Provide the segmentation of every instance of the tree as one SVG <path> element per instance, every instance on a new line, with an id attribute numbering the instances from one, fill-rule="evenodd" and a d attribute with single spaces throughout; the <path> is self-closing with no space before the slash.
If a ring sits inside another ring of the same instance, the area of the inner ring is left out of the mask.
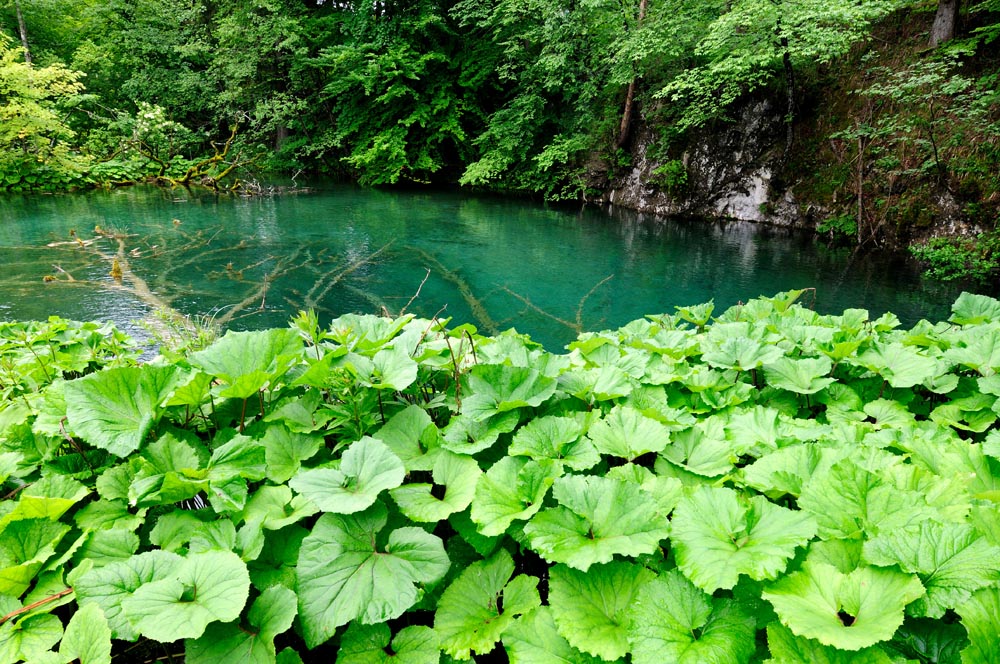
<path id="1" fill-rule="evenodd" d="M 786 121 L 790 124 L 794 117 L 794 71 L 830 62 L 846 53 L 853 44 L 869 36 L 872 23 L 900 6 L 900 0 L 753 0 L 739 0 L 711 24 L 695 49 L 697 64 L 679 75 L 660 90 L 656 95 L 683 105 L 684 109 L 678 123 L 681 128 L 697 126 L 725 116 L 727 108 L 739 97 L 769 84 L 780 76 L 784 79 L 786 90 Z"/>
<path id="2" fill-rule="evenodd" d="M 929 44 L 932 48 L 936 48 L 941 44 L 954 38 L 961 4 L 960 0 L 939 0 L 933 24 L 930 33 Z"/>
<path id="3" fill-rule="evenodd" d="M 75 134 L 62 119 L 61 106 L 77 100 L 84 87 L 79 81 L 81 74 L 60 65 L 37 67 L 23 61 L 21 49 L 13 47 L 7 39 L 0 35 L 0 189 L 47 185 L 46 180 L 61 180 L 77 174 L 86 161 L 73 151 L 70 142 Z"/>

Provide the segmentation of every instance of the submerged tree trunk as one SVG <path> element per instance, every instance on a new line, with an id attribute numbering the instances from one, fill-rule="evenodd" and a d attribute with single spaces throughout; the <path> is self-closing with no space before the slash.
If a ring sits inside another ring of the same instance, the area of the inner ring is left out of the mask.
<path id="1" fill-rule="evenodd" d="M 960 6 L 960 0 L 939 0 L 935 18 L 930 33 L 929 43 L 930 47 L 935 48 L 941 44 L 952 39 L 955 36 Z"/>
<path id="2" fill-rule="evenodd" d="M 624 145 L 628 138 L 631 126 L 631 122 L 634 111 L 634 99 L 637 79 L 633 77 L 628 86 L 619 134 L 616 143 L 616 147 L 620 148 Z M 638 22 L 640 25 L 645 17 L 647 7 L 647 0 L 641 0 L 639 8 Z"/>
<path id="3" fill-rule="evenodd" d="M 16 0 L 14 1 L 18 26 L 26 64 L 31 65 L 32 61 L 29 46 L 26 27 L 21 8 L 20 0 Z"/>

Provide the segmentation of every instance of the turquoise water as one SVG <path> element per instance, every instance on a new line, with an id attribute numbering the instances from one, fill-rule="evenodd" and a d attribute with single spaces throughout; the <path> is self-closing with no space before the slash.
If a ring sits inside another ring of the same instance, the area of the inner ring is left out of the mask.
<path id="1" fill-rule="evenodd" d="M 80 319 L 111 319 L 134 334 L 158 301 L 192 316 L 207 316 L 239 330 L 283 325 L 301 308 L 314 308 L 324 321 L 347 312 L 407 311 L 423 316 L 452 317 L 453 324 L 472 322 L 485 334 L 512 326 L 557 351 L 580 331 L 618 327 L 632 319 L 714 299 L 717 312 L 738 302 L 794 288 L 816 288 L 806 301 L 825 314 L 860 306 L 877 315 L 891 309 L 906 323 L 946 317 L 959 289 L 923 282 L 915 265 L 901 256 L 853 256 L 849 249 L 830 249 L 809 235 L 741 223 L 659 219 L 595 208 L 551 208 L 527 201 L 449 192 L 379 191 L 331 185 L 313 193 L 244 199 L 143 187 L 73 195 L 0 199 L 0 319 L 44 319 L 51 315 Z M 120 285 L 111 275 L 112 261 L 120 248 L 126 273 Z"/>

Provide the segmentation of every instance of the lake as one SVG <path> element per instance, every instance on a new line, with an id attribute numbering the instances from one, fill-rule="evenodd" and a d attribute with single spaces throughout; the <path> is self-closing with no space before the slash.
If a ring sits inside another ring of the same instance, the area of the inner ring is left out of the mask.
<path id="1" fill-rule="evenodd" d="M 69 195 L 0 198 L 0 319 L 44 319 L 52 315 L 85 320 L 111 320 L 131 333 L 144 336 L 138 321 L 149 318 L 158 303 L 194 317 L 206 317 L 238 330 L 282 326 L 300 309 L 314 308 L 324 322 L 343 313 L 411 312 L 424 317 L 452 317 L 452 324 L 471 322 L 486 334 L 513 327 L 557 351 L 583 330 L 613 328 L 640 317 L 714 299 L 717 313 L 738 302 L 790 289 L 815 288 L 803 301 L 826 314 L 853 307 L 867 308 L 874 316 L 892 310 L 909 326 L 921 318 L 945 319 L 960 288 L 923 281 L 917 265 L 902 255 L 854 255 L 849 248 L 831 248 L 810 234 L 737 222 L 661 219 L 613 209 L 551 207 L 525 200 L 445 191 L 372 190 L 331 184 L 307 193 L 255 198 L 217 197 L 206 192 L 136 187 Z M 116 257 L 124 271 L 120 283 L 112 274 Z"/>

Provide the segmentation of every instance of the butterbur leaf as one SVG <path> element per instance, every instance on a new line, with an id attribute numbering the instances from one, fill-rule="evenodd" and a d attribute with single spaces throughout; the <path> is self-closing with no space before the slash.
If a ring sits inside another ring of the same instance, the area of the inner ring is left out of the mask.
<path id="1" fill-rule="evenodd" d="M 482 473 L 475 459 L 442 450 L 437 456 L 432 473 L 434 484 L 406 484 L 390 490 L 390 494 L 404 515 L 416 522 L 434 523 L 448 518 L 451 514 L 465 510 L 471 502 L 474 496 L 477 482 Z M 443 488 L 444 493 L 440 497 L 434 496 L 435 486 Z"/>
<path id="2" fill-rule="evenodd" d="M 407 471 L 432 470 L 434 454 L 439 450 L 441 434 L 426 411 L 418 406 L 413 405 L 406 408 L 393 416 L 376 434 L 377 438 L 385 443 L 402 461 Z"/>
<path id="3" fill-rule="evenodd" d="M 45 653 L 60 640 L 63 635 L 62 622 L 53 614 L 36 614 L 17 621 L 9 621 L 0 626 L 0 662 L 36 662 L 45 657 Z"/>
<path id="4" fill-rule="evenodd" d="M 771 603 L 782 622 L 796 634 L 844 650 L 860 650 L 891 638 L 903 621 L 905 606 L 924 594 L 924 588 L 916 576 L 889 569 L 861 567 L 845 575 L 830 565 L 807 560 L 801 570 L 780 579 L 766 588 L 761 596 Z"/>
<path id="5" fill-rule="evenodd" d="M 558 382 L 560 389 L 575 397 L 588 402 L 595 401 L 606 401 L 626 396 L 632 392 L 633 385 L 625 371 L 615 366 L 601 366 L 590 368 L 569 370 L 559 375 Z"/>
<path id="6" fill-rule="evenodd" d="M 337 655 L 337 664 L 438 664 L 440 657 L 440 640 L 435 631 L 427 626 L 412 626 L 401 629 L 393 638 L 388 626 L 384 624 L 364 625 L 354 622 L 348 628 L 341 639 L 341 645 Z"/>
<path id="7" fill-rule="evenodd" d="M 600 664 L 605 660 L 583 653 L 575 648 L 559 634 L 549 606 L 542 606 L 519 618 L 508 628 L 504 632 L 502 638 L 503 644 L 512 664 L 550 664 L 557 662 L 568 664 Z"/>
<path id="8" fill-rule="evenodd" d="M 768 624 L 767 631 L 768 646 L 772 659 L 766 660 L 766 664 L 890 664 L 894 661 L 877 646 L 870 647 L 854 651 L 841 650 L 821 643 L 813 639 L 797 636 L 779 622 Z"/>
<path id="9" fill-rule="evenodd" d="M 873 347 L 856 358 L 854 362 L 882 376 L 893 388 L 908 388 L 934 378 L 939 372 L 938 364 L 936 360 L 900 343 L 876 343 Z"/>
<path id="10" fill-rule="evenodd" d="M 441 446 L 455 453 L 473 455 L 494 445 L 501 435 L 513 431 L 518 425 L 520 418 L 519 412 L 515 410 L 500 413 L 481 419 L 475 419 L 473 415 L 461 414 L 453 417 L 444 431 Z"/>
<path id="11" fill-rule="evenodd" d="M 789 494 L 797 497 L 801 494 L 803 485 L 814 475 L 823 475 L 834 463 L 842 458 L 844 453 L 834 449 L 807 443 L 782 448 L 763 457 L 743 469 L 743 476 L 746 484 L 774 498 L 784 494 Z"/>
<path id="12" fill-rule="evenodd" d="M 144 365 L 140 367 L 111 368 L 65 383 L 66 403 L 69 428 L 89 443 L 122 458 L 138 449 L 162 412 L 161 405 L 172 392 L 190 377 L 190 373 L 173 366 Z"/>
<path id="13" fill-rule="evenodd" d="M 935 521 L 921 523 L 916 529 L 899 529 L 884 533 L 864 544 L 864 556 L 870 563 L 881 566 L 898 565 L 902 571 L 917 574 L 925 586 L 926 596 L 914 601 L 909 610 L 911 615 L 938 618 L 947 610 L 969 599 L 974 591 L 1000 580 L 1000 548 L 991 544 L 967 524 L 945 524 Z"/>
<path id="14" fill-rule="evenodd" d="M 827 473 L 815 476 L 806 483 L 799 499 L 800 508 L 812 514 L 819 526 L 818 533 L 821 538 L 858 538 L 863 532 L 870 537 L 883 532 L 912 526 L 935 516 L 935 511 L 927 505 L 925 496 L 918 492 L 898 489 L 878 475 L 861 467 L 851 459 L 845 459 L 833 465 Z"/>
<path id="15" fill-rule="evenodd" d="M 234 552 L 217 550 L 189 554 L 167 577 L 143 584 L 122 601 L 122 608 L 128 620 L 137 632 L 151 639 L 163 642 L 200 637 L 211 622 L 231 622 L 239 616 L 248 598 L 250 582 L 247 567 Z"/>
<path id="16" fill-rule="evenodd" d="M 261 440 L 265 453 L 267 478 L 279 485 L 286 482 L 298 472 L 301 466 L 301 462 L 309 459 L 317 453 L 324 442 L 322 436 L 289 431 L 286 427 L 279 425 L 269 426 Z"/>
<path id="17" fill-rule="evenodd" d="M 694 586 L 679 571 L 673 570 L 640 587 L 627 619 L 628 638 L 632 649 L 632 663 L 640 664 L 746 664 L 755 649 L 755 619 L 745 613 L 734 600 L 714 599 Z"/>
<path id="18" fill-rule="evenodd" d="M 384 540 L 380 533 L 387 523 L 387 508 L 381 503 L 377 503 L 365 511 L 352 515 L 324 514 L 303 541 L 299 554 L 297 572 L 297 591 L 299 599 L 299 613 L 307 646 L 311 648 L 328 640 L 339 626 L 356 619 L 367 625 L 396 618 L 418 601 L 424 586 L 438 582 L 448 570 L 450 563 L 440 539 L 417 527 L 400 528 L 390 532 L 383 551 L 377 545 Z"/>
<path id="19" fill-rule="evenodd" d="M 659 514 L 657 502 L 637 485 L 618 480 L 593 476 L 567 476 L 556 479 L 552 493 L 562 506 L 543 510 L 533 517 L 524 529 L 533 549 L 549 562 L 561 562 L 585 572 L 592 564 L 610 562 L 615 555 L 634 556 L 651 553 L 657 549 L 660 541 L 669 535 L 669 525 L 665 517 Z"/>
<path id="20" fill-rule="evenodd" d="M 42 519 L 20 519 L 8 523 L 0 533 L 0 594 L 18 597 L 27 590 L 31 582 L 44 563 L 56 553 L 56 548 L 71 528 L 67 525 L 44 518 Z"/>
<path id="21" fill-rule="evenodd" d="M 980 589 L 966 602 L 956 608 L 962 619 L 961 623 L 967 631 L 970 643 L 961 653 L 963 664 L 1000 664 L 1000 650 L 997 645 L 1000 640 L 1000 588 L 993 586 Z"/>
<path id="22" fill-rule="evenodd" d="M 941 663 L 962 661 L 960 651 L 969 645 L 969 639 L 966 630 L 961 623 L 948 622 L 923 618 L 907 618 L 891 640 L 884 648 L 890 652 L 898 652 L 912 660 Z"/>
<path id="23" fill-rule="evenodd" d="M 77 660 L 82 664 L 111 664 L 111 630 L 103 612 L 98 605 L 92 603 L 84 606 L 75 612 L 67 626 L 59 648 L 60 655 L 67 661 Z"/>
<path id="24" fill-rule="evenodd" d="M 257 489 L 249 499 L 238 517 L 247 523 L 259 523 L 262 528 L 269 530 L 278 530 L 313 515 L 318 511 L 315 505 L 305 497 L 298 495 L 293 497 L 291 489 L 285 485 L 278 486 L 263 486 Z"/>
<path id="25" fill-rule="evenodd" d="M 549 605 L 560 635 L 577 649 L 609 661 L 623 659 L 629 650 L 625 621 L 626 615 L 640 587 L 656 576 L 643 566 L 622 562 L 612 562 L 607 564 L 593 566 L 585 573 L 560 564 L 550 568 L 549 589 Z"/>
<path id="26" fill-rule="evenodd" d="M 597 464 L 601 458 L 590 439 L 583 436 L 586 432 L 586 419 L 579 417 L 546 416 L 531 420 L 516 433 L 507 452 L 512 456 L 526 456 L 536 460 L 551 459 L 575 470 L 586 470 Z"/>
<path id="27" fill-rule="evenodd" d="M 779 347 L 772 345 L 763 345 L 750 337 L 740 336 L 727 338 L 705 350 L 701 359 L 713 367 L 746 371 L 775 362 L 784 355 L 784 351 Z"/>
<path id="28" fill-rule="evenodd" d="M 374 504 L 380 492 L 402 485 L 406 472 L 402 462 L 383 442 L 369 437 L 365 437 L 349 446 L 343 454 L 339 468 L 322 468 L 302 470 L 289 481 L 289 486 L 307 498 L 323 511 L 347 514 L 362 511 Z"/>
<path id="29" fill-rule="evenodd" d="M 510 456 L 503 458 L 491 467 L 477 482 L 474 498 L 471 504 L 471 517 L 483 535 L 496 536 L 503 534 L 514 520 L 528 520 L 542 508 L 544 498 L 560 470 L 554 462 L 541 463 L 517 457 Z"/>
<path id="30" fill-rule="evenodd" d="M 483 654 L 489 652 L 518 615 L 525 614 L 541 604 L 536 586 L 538 581 L 536 577 L 521 575 L 508 582 L 514 570 L 514 564 L 507 550 L 501 549 L 490 558 L 474 563 L 465 569 L 442 594 L 435 613 L 434 629 L 440 635 L 443 652 L 461 660 L 469 660 L 472 652 Z"/>
<path id="31" fill-rule="evenodd" d="M 952 307 L 952 314 L 949 320 L 959 325 L 976 325 L 1000 320 L 1000 301 L 987 296 L 962 292 Z"/>
<path id="32" fill-rule="evenodd" d="M 221 381 L 226 386 L 218 392 L 220 396 L 244 399 L 249 398 L 286 372 L 301 355 L 303 343 L 296 330 L 287 328 L 256 331 L 238 332 L 230 330 L 220 339 L 204 350 L 193 353 L 188 358 L 190 362 Z"/>
<path id="33" fill-rule="evenodd" d="M 101 567 L 88 570 L 81 568 L 82 572 L 75 571 L 68 579 L 74 589 L 80 606 L 95 602 L 103 611 L 115 638 L 133 641 L 139 636 L 123 612 L 123 601 L 142 585 L 157 580 L 171 577 L 183 562 L 183 558 L 175 554 L 160 550 L 153 550 L 129 558 L 120 562 L 113 562 Z"/>
<path id="34" fill-rule="evenodd" d="M 385 390 L 401 391 L 405 389 L 415 381 L 417 377 L 418 365 L 401 346 L 380 349 L 372 358 L 373 369 L 371 376 L 361 376 L 361 382 L 376 389 Z"/>
<path id="35" fill-rule="evenodd" d="M 210 624 L 201 638 L 185 641 L 185 664 L 216 664 L 222 662 L 238 662 L 242 664 L 274 664 L 276 660 L 274 637 L 290 628 L 296 612 L 296 597 L 294 592 L 282 586 L 272 586 L 263 592 L 254 602 L 247 615 L 248 628 L 244 628 L 235 622 Z"/>
<path id="36" fill-rule="evenodd" d="M 816 358 L 809 358 L 795 359 L 788 357 L 784 357 L 765 366 L 764 371 L 768 385 L 800 394 L 813 394 L 833 383 L 835 379 L 827 376 L 832 367 L 832 362 L 828 357 L 823 356 Z"/>
<path id="37" fill-rule="evenodd" d="M 467 375 L 468 390 L 463 391 L 462 412 L 476 420 L 482 420 L 496 414 L 523 407 L 538 406 L 554 394 L 557 384 L 555 379 L 544 376 L 534 369 L 504 365 L 479 364 L 474 366 Z"/>
<path id="38" fill-rule="evenodd" d="M 673 516 L 671 537 L 679 567 L 694 584 L 707 592 L 734 588 L 741 573 L 755 580 L 773 579 L 781 572 L 795 553 L 795 549 L 806 544 L 816 532 L 816 522 L 807 514 L 775 505 L 762 496 L 743 499 L 732 489 L 702 486 L 679 502 Z"/>
<path id="39" fill-rule="evenodd" d="M 591 440 L 599 453 L 631 460 L 646 453 L 662 451 L 670 441 L 669 430 L 662 424 L 643 415 L 632 407 L 617 405 L 600 420 L 592 425 L 586 436 Z"/>

